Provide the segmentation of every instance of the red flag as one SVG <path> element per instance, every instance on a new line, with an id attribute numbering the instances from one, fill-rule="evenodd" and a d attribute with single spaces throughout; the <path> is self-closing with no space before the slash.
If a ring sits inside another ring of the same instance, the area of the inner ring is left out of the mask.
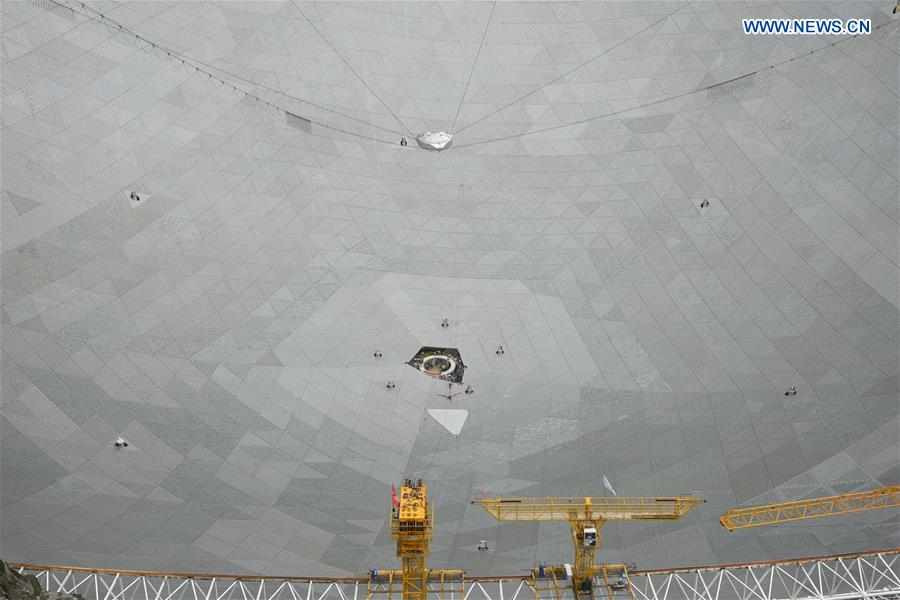
<path id="1" fill-rule="evenodd" d="M 392 494 L 392 504 L 398 507 L 400 506 L 400 500 L 397 495 L 396 493 L 396 489 L 394 484 L 392 484 L 391 494 Z"/>

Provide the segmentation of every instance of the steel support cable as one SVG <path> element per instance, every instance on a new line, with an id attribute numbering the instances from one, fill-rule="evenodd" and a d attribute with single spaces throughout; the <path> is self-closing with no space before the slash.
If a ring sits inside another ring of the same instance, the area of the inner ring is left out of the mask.
<path id="1" fill-rule="evenodd" d="M 197 59 L 192 58 L 151 40 L 110 18 L 101 12 L 78 0 L 81 10 L 77 11 L 92 22 L 102 25 L 113 33 L 122 33 L 127 40 L 129 36 L 137 41 L 140 48 L 146 50 L 140 43 L 147 44 L 151 55 L 155 49 L 164 53 L 166 57 L 179 62 L 184 66 L 192 68 L 196 73 L 206 75 L 208 79 L 215 81 L 218 85 L 231 87 L 233 91 L 253 99 L 259 104 L 264 104 L 269 108 L 285 113 L 293 113 L 282 106 L 272 103 L 249 90 L 231 83 L 227 78 L 237 79 L 254 86 L 270 90 L 285 97 L 359 123 L 393 133 L 401 133 L 351 116 L 304 99 L 294 97 Z M 325 129 L 366 140 L 393 145 L 393 141 L 370 136 L 318 121 L 306 119 Z M 45 0 L 50 4 L 70 10 L 74 10 L 61 0 Z M 224 77 L 208 71 L 208 68 L 224 74 Z"/>
<path id="2" fill-rule="evenodd" d="M 376 124 L 341 112 L 317 103 L 294 96 L 272 87 L 244 77 L 238 74 L 201 60 L 177 53 L 180 57 L 219 72 L 230 78 L 237 79 L 261 89 L 267 90 L 289 99 L 296 101 L 349 120 L 354 121 L 360 124 L 394 134 L 399 135 L 404 135 L 403 132 Z"/>
<path id="3" fill-rule="evenodd" d="M 497 0 L 494 0 L 489 17 L 484 29 L 482 38 L 477 51 L 457 109 L 452 123 L 450 129 L 450 133 L 453 133 L 460 111 L 465 99 L 467 92 L 470 83 L 486 38 L 487 33 L 493 17 L 497 2 Z"/>
<path id="4" fill-rule="evenodd" d="M 778 62 L 764 66 L 752 71 L 715 84 L 669 96 L 653 101 L 597 115 L 576 121 L 490 139 L 471 142 L 454 146 L 450 149 L 459 149 L 508 140 L 584 124 L 594 121 L 627 113 L 637 110 L 651 107 L 683 98 L 718 87 L 727 85 L 781 66 L 853 40 L 863 34 L 854 34 L 853 36 L 825 45 Z M 872 28 L 873 33 L 885 26 L 898 23 L 899 21 L 888 21 Z"/>
<path id="5" fill-rule="evenodd" d="M 219 72 L 230 78 L 236 79 L 259 88 L 271 91 L 291 100 L 297 101 L 349 120 L 394 134 L 403 135 L 401 132 L 372 123 L 305 99 L 290 95 L 282 91 L 260 83 L 199 59 L 191 57 L 174 50 L 166 48 L 147 39 L 130 29 L 117 23 L 96 9 L 86 6 L 83 2 L 79 2 L 82 6 L 98 15 L 110 23 L 116 25 L 141 41 L 166 52 L 183 61 L 190 61 L 192 66 L 199 65 Z"/>
<path id="6" fill-rule="evenodd" d="M 573 67 L 564 73 L 532 90 L 461 128 L 455 133 L 459 133 L 508 108 L 518 103 L 534 94 L 566 77 L 575 71 L 587 65 L 639 36 L 677 13 L 689 5 L 694 1 L 690 0 L 676 9 L 624 39 L 603 50 L 603 51 L 581 63 Z"/>
<path id="7" fill-rule="evenodd" d="M 340 53 L 335 47 L 306 15 L 296 2 L 295 0 L 290 0 L 291 3 L 300 14 L 309 24 L 342 62 L 366 88 L 385 108 L 390 114 L 400 125 L 405 130 L 409 133 L 410 137 L 415 137 L 415 135 L 410 129 L 394 112 L 387 104 L 368 84 L 345 58 Z"/>

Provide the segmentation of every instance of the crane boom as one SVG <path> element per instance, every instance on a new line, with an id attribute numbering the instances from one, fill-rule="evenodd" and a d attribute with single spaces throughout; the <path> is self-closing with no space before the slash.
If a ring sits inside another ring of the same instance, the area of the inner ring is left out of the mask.
<path id="1" fill-rule="evenodd" d="M 473 501 L 499 521 L 563 521 L 580 520 L 593 521 L 653 519 L 654 520 L 679 519 L 703 500 L 694 496 L 664 497 L 612 497 L 542 498 L 486 498 Z"/>
<path id="2" fill-rule="evenodd" d="M 720 524 L 731 532 L 737 529 L 836 515 L 900 506 L 900 486 L 892 486 L 869 491 L 849 493 L 826 497 L 744 508 L 732 509 L 720 517 Z"/>

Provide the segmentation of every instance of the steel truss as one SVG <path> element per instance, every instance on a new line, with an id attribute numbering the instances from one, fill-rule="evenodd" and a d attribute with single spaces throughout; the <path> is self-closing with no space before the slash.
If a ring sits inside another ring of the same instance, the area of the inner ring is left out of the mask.
<path id="1" fill-rule="evenodd" d="M 724 565 L 693 569 L 662 571 L 643 571 L 630 573 L 632 588 L 638 600 L 787 600 L 900 599 L 900 547 L 877 552 L 849 555 L 741 565 Z"/>
<path id="2" fill-rule="evenodd" d="M 720 517 L 720 524 L 730 531 L 737 529 L 765 525 L 772 525 L 786 522 L 900 506 L 900 486 L 892 486 L 868 491 L 848 493 L 833 496 L 742 508 L 732 509 Z"/>
<path id="3" fill-rule="evenodd" d="M 722 565 L 681 569 L 629 571 L 630 593 L 636 600 L 847 600 L 852 599 L 881 600 L 900 600 L 900 547 L 864 553 L 761 563 Z M 367 600 L 369 582 L 365 579 L 236 576 L 103 570 L 14 563 L 13 568 L 36 575 L 45 590 L 79 593 L 87 600 Z M 447 590 L 440 582 L 429 582 L 427 595 L 430 600 L 548 600 L 552 597 L 534 589 L 528 576 L 466 578 L 462 591 Z M 574 600 L 571 591 L 553 590 L 552 600 Z M 596 586 L 606 586 L 605 582 L 597 579 Z"/>

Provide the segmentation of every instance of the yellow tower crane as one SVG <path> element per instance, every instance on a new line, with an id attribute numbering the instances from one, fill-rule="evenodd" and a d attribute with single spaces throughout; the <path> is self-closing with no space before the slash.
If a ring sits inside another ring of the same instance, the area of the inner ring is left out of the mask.
<path id="1" fill-rule="evenodd" d="M 696 496 L 660 497 L 613 497 L 550 498 L 488 498 L 473 500 L 472 504 L 477 504 L 499 521 L 568 521 L 575 552 L 574 564 L 571 569 L 571 582 L 576 594 L 592 594 L 592 582 L 597 568 L 594 563 L 595 550 L 601 545 L 599 531 L 605 522 L 611 520 L 678 520 L 704 500 Z"/>
<path id="2" fill-rule="evenodd" d="M 402 569 L 402 600 L 425 600 L 427 579 L 427 573 L 425 567 L 425 558 L 429 551 L 429 543 L 432 535 L 433 523 L 433 513 L 427 499 L 427 489 L 420 479 L 417 484 L 407 480 L 401 487 L 399 497 L 399 505 L 392 511 L 390 535 L 396 540 L 396 554 L 401 559 Z"/>
<path id="3" fill-rule="evenodd" d="M 455 595 L 464 593 L 464 570 L 430 570 L 425 568 L 425 561 L 433 531 L 433 510 L 427 498 L 427 488 L 420 478 L 417 483 L 407 479 L 401 487 L 398 495 L 393 494 L 390 524 L 390 536 L 396 540 L 396 555 L 401 559 L 401 571 L 373 569 L 369 573 L 368 592 L 369 599 L 375 594 L 385 594 L 391 600 L 397 591 L 395 583 L 400 580 L 400 600 L 426 600 L 429 582 L 437 596 L 443 599 L 445 594 Z"/>
<path id="4" fill-rule="evenodd" d="M 719 520 L 721 525 L 730 531 L 737 529 L 767 525 L 776 525 L 781 523 L 900 506 L 900 486 L 891 486 L 870 491 L 849 493 L 826 497 L 782 503 L 733 509 L 721 516 Z"/>

